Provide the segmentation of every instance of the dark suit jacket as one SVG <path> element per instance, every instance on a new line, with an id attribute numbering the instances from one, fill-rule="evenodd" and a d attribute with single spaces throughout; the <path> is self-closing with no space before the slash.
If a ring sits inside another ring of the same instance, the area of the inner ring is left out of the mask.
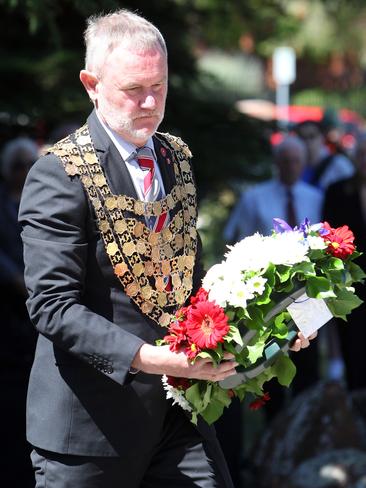
<path id="1" fill-rule="evenodd" d="M 170 404 L 166 401 L 160 376 L 141 373 L 133 376 L 129 373 L 130 363 L 143 342 L 152 344 L 167 332 L 142 314 L 124 293 L 114 274 L 96 225 L 94 212 L 78 177 L 68 177 L 58 158 L 48 155 L 38 160 L 31 170 L 25 185 L 20 211 L 25 261 L 25 279 L 29 293 L 28 308 L 31 319 L 40 333 L 35 359 L 30 378 L 27 411 L 27 424 L 28 440 L 35 446 L 55 452 L 82 455 L 110 456 L 121 455 L 132 465 L 143 463 L 158 441 L 165 415 Z M 112 192 L 137 197 L 129 173 L 117 150 L 101 126 L 93 112 L 88 121 L 91 135 Z M 173 167 L 161 158 L 158 140 L 154 139 L 165 189 L 168 193 L 175 181 Z M 200 284 L 201 271 L 198 257 L 195 270 L 195 288 Z"/>
<path id="2" fill-rule="evenodd" d="M 359 186 L 357 182 L 357 176 L 351 178 L 342 180 L 335 183 L 328 188 L 325 195 L 323 214 L 324 219 L 328 221 L 332 227 L 336 227 L 346 225 L 352 230 L 355 236 L 355 242 L 358 250 L 365 253 L 355 261 L 366 270 L 366 218 L 362 213 L 361 203 L 360 199 Z"/>

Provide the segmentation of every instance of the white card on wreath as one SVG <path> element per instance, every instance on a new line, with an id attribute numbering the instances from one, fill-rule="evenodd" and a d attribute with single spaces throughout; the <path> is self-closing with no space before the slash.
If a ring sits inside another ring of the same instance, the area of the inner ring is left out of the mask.
<path id="1" fill-rule="evenodd" d="M 317 299 L 308 297 L 306 293 L 304 293 L 288 306 L 287 309 L 298 328 L 303 334 L 307 338 L 319 329 L 333 317 L 333 316 L 323 299 Z"/>

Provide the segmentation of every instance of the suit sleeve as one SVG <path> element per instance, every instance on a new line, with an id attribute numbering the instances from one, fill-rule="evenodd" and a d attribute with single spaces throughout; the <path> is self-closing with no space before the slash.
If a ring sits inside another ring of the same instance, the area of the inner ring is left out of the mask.
<path id="1" fill-rule="evenodd" d="M 94 366 L 96 358 L 105 367 L 97 368 L 121 385 L 129 381 L 129 371 L 133 358 L 144 341 L 138 337 L 125 331 L 107 319 L 93 312 L 82 304 L 88 249 L 86 223 L 90 216 L 89 205 L 81 183 L 77 177 L 71 178 L 67 175 L 60 161 L 52 154 L 38 160 L 29 172 L 23 192 L 19 214 L 19 219 L 22 226 L 22 237 L 24 245 L 25 280 L 29 296 L 27 305 L 31 320 L 39 332 L 51 341 L 59 348 Z"/>

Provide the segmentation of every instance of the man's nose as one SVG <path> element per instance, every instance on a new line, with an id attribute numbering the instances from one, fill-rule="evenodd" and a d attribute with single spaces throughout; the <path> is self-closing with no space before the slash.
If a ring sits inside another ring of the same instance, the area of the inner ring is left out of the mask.
<path id="1" fill-rule="evenodd" d="M 144 108 L 148 109 L 152 109 L 156 107 L 156 102 L 155 98 L 152 94 L 148 94 L 144 99 L 142 103 L 141 102 L 141 107 Z"/>

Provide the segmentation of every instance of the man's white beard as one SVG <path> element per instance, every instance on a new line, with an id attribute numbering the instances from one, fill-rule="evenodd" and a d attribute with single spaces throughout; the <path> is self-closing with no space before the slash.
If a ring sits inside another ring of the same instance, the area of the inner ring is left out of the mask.
<path id="1" fill-rule="evenodd" d="M 162 121 L 164 114 L 156 112 L 150 112 L 152 113 L 144 112 L 139 114 L 140 117 L 152 115 L 158 117 L 157 121 L 156 126 L 147 133 L 145 128 L 137 129 L 133 127 L 134 121 L 122 114 L 117 110 L 113 108 L 104 106 L 102 113 L 100 110 L 99 112 L 109 127 L 114 131 L 119 134 L 123 137 L 130 137 L 133 139 L 144 139 L 149 137 L 153 135 Z"/>

